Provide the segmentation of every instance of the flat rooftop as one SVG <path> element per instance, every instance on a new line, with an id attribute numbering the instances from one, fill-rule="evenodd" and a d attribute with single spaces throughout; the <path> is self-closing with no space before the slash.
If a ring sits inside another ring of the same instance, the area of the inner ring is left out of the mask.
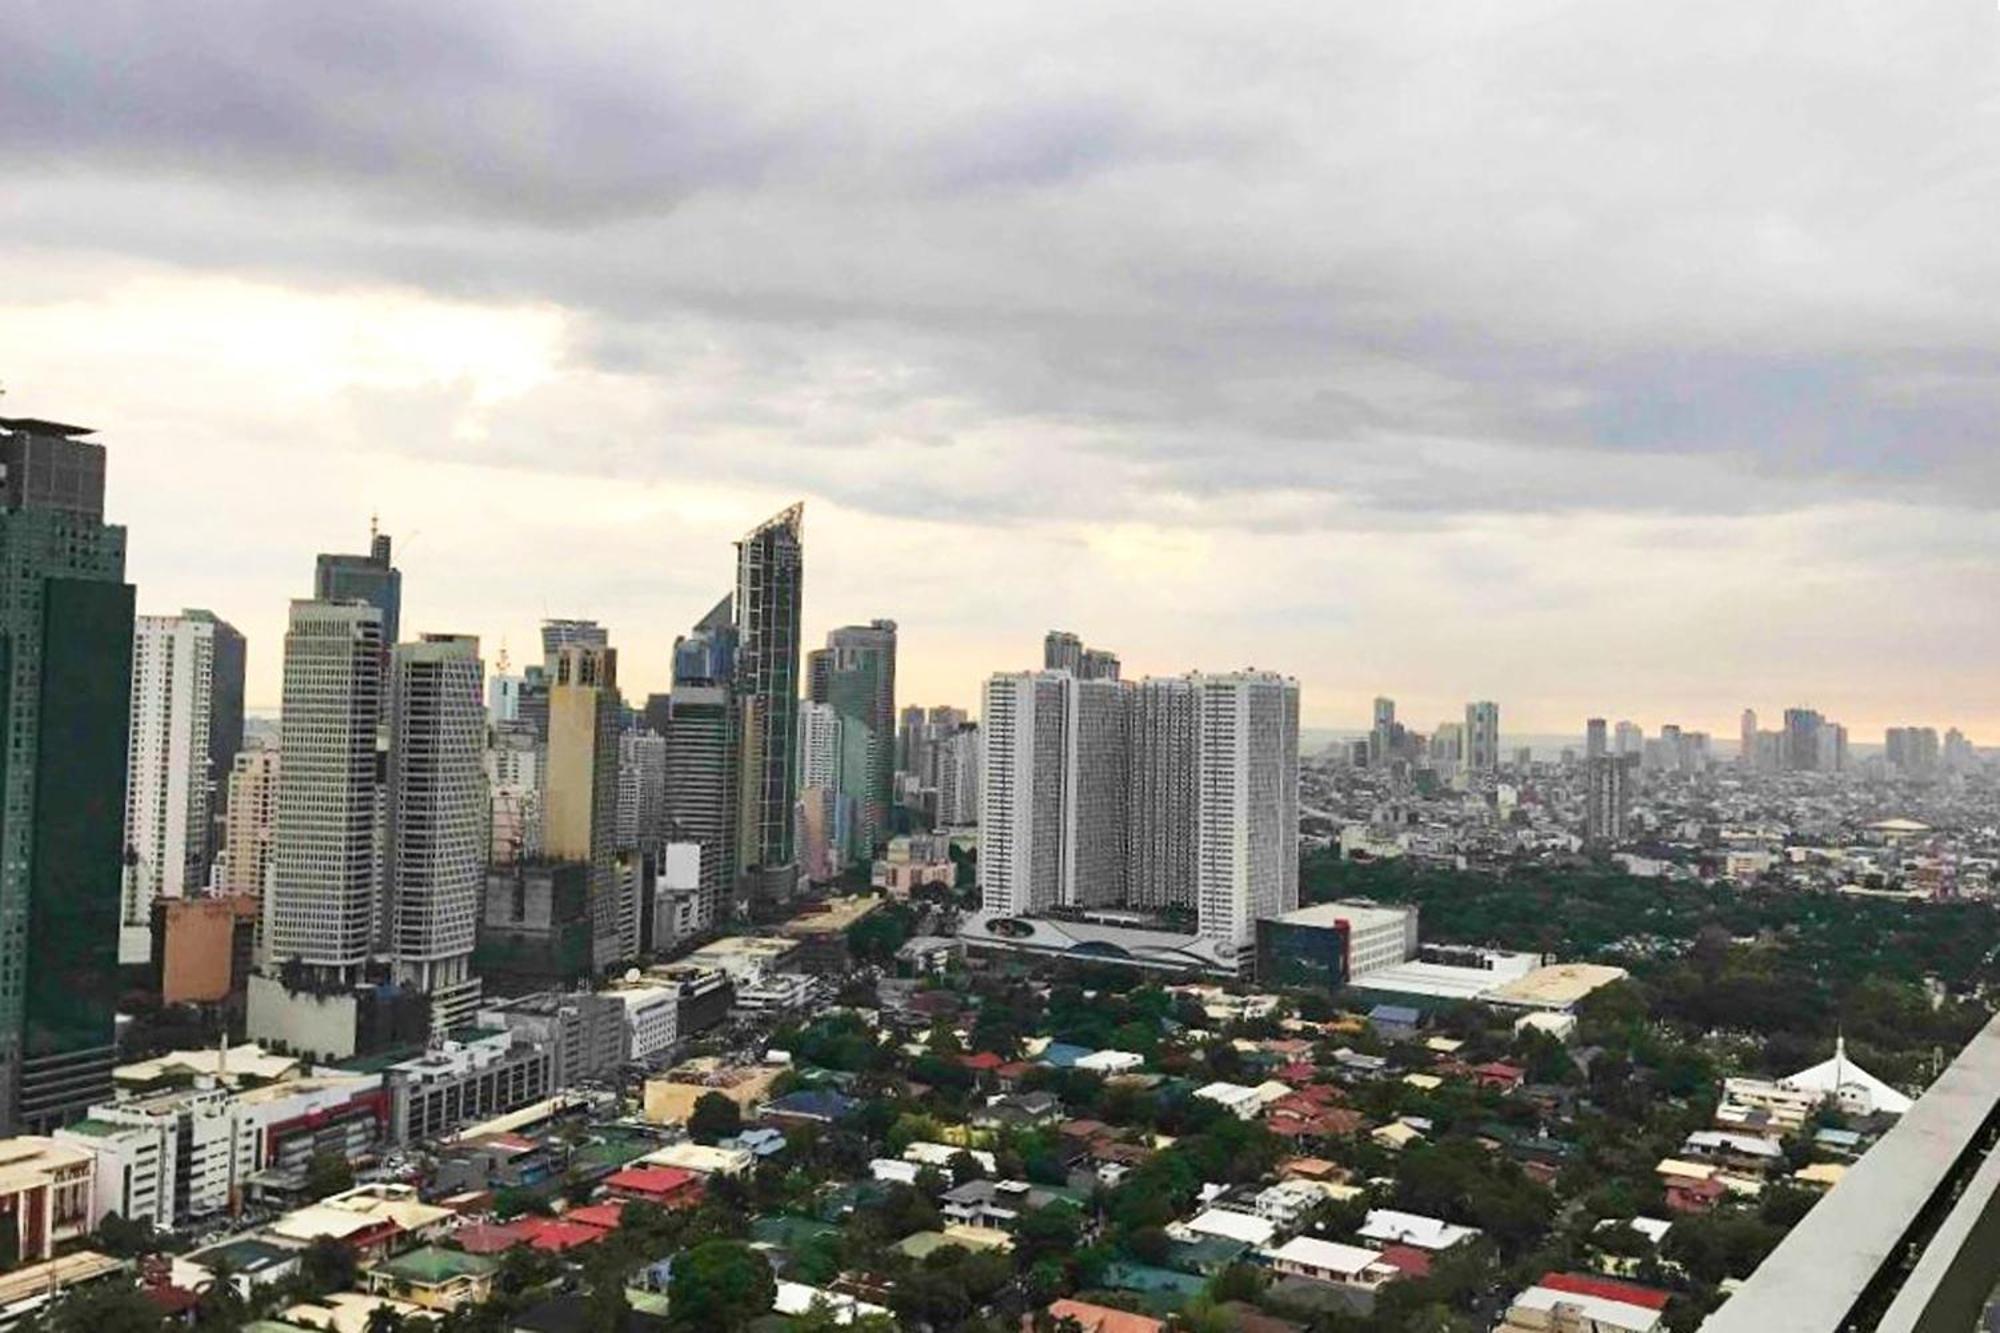
<path id="1" fill-rule="evenodd" d="M 1330 927 L 1344 920 L 1354 929 L 1363 930 L 1403 925 L 1416 909 L 1361 902 L 1332 902 L 1299 909 L 1282 915 L 1279 919 L 1285 923 L 1311 926 Z"/>

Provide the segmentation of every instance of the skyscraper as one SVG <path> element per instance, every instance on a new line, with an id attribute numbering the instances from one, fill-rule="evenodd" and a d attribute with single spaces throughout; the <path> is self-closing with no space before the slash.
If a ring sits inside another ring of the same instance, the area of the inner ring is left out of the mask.
<path id="1" fill-rule="evenodd" d="M 847 626 L 829 632 L 825 652 L 813 655 L 824 670 L 823 697 L 815 700 L 831 707 L 840 719 L 839 765 L 833 787 L 853 803 L 854 819 L 850 843 L 838 850 L 846 864 L 868 859 L 887 841 L 890 833 L 894 791 L 896 622 L 878 619 L 865 626 Z"/>
<path id="2" fill-rule="evenodd" d="M 1631 761 L 1625 757 L 1595 756 L 1586 761 L 1586 839 L 1594 845 L 1615 845 L 1626 840 L 1629 805 L 1629 777 Z"/>
<path id="3" fill-rule="evenodd" d="M 746 891 L 754 898 L 785 899 L 793 892 L 797 876 L 793 837 L 798 781 L 797 722 L 802 640 L 801 616 L 803 580 L 802 505 L 795 505 L 756 528 L 737 543 L 737 579 L 734 599 L 736 700 L 740 718 L 740 824 L 737 853 Z"/>
<path id="4" fill-rule="evenodd" d="M 392 562 L 391 537 L 379 532 L 371 520 L 369 552 L 365 555 L 323 553 L 317 556 L 313 599 L 323 602 L 365 601 L 381 612 L 382 642 L 386 648 L 398 641 L 400 626 L 401 575 Z"/>
<path id="5" fill-rule="evenodd" d="M 592 925 L 592 965 L 599 972 L 622 961 L 621 904 L 616 855 L 619 734 L 622 703 L 616 685 L 616 651 L 607 647 L 572 645 L 558 648 L 548 694 L 549 721 L 543 794 L 543 850 L 547 858 L 588 865 L 587 893 Z"/>
<path id="6" fill-rule="evenodd" d="M 295 958 L 324 979 L 353 980 L 370 958 L 376 894 L 376 753 L 383 708 L 382 610 L 366 601 L 294 600 L 285 643 L 278 791 L 272 881 L 265 908 L 271 961 L 281 964 Z"/>
<path id="7" fill-rule="evenodd" d="M 1469 772 L 1479 774 L 1493 773 L 1498 769 L 1500 752 L 1499 711 L 1498 704 L 1488 701 L 1467 704 L 1465 712 L 1465 766 Z"/>
<path id="8" fill-rule="evenodd" d="M 1644 739 L 1643 729 L 1629 720 L 1622 720 L 1615 724 L 1613 752 L 1616 756 L 1636 759 L 1642 754 Z"/>
<path id="9" fill-rule="evenodd" d="M 1127 894 L 1135 907 L 1196 909 L 1196 840 L 1191 834 L 1197 823 L 1199 771 L 1198 697 L 1193 682 L 1186 678 L 1149 678 L 1136 685 L 1131 695 Z"/>
<path id="10" fill-rule="evenodd" d="M 978 725 L 969 722 L 961 724 L 949 735 L 933 743 L 936 760 L 939 826 L 946 828 L 972 826 L 980 823 L 981 733 Z"/>
<path id="11" fill-rule="evenodd" d="M 1074 675 L 1081 674 L 1084 649 L 1080 636 L 1067 631 L 1051 630 L 1044 637 L 1044 669 L 1066 671 Z"/>
<path id="12" fill-rule="evenodd" d="M 276 818 L 279 760 L 277 747 L 257 746 L 239 751 L 227 779 L 228 798 L 221 858 L 220 892 L 227 895 L 254 895 L 262 902 L 270 882 Z"/>
<path id="13" fill-rule="evenodd" d="M 1603 758 L 1608 755 L 1607 720 L 1601 717 L 1588 718 L 1586 724 L 1585 753 L 1586 762 Z"/>
<path id="14" fill-rule="evenodd" d="M 1197 868 L 1198 930 L 1239 953 L 1253 946 L 1256 920 L 1294 910 L 1298 905 L 1298 756 L 1299 694 L 1296 682 L 1269 672 L 1192 676 L 1199 700 L 1199 770 Z"/>
<path id="15" fill-rule="evenodd" d="M 619 781 L 617 846 L 622 850 L 633 849 L 656 861 L 665 841 L 666 739 L 652 730 L 627 730 L 619 736 Z"/>
<path id="16" fill-rule="evenodd" d="M 1059 903 L 1063 864 L 1064 801 L 1060 775 L 1063 771 L 1067 706 L 1073 677 L 1063 670 L 994 675 L 983 688 L 981 731 L 983 745 L 978 876 L 984 910 L 1013 916 L 1034 912 Z"/>
<path id="17" fill-rule="evenodd" d="M 700 849 L 698 930 L 721 922 L 736 872 L 736 837 L 739 817 L 737 787 L 740 771 L 737 749 L 737 713 L 728 681 L 707 682 L 677 677 L 671 698 L 666 750 L 665 807 L 668 843 L 696 843 Z"/>
<path id="18" fill-rule="evenodd" d="M 114 1047 L 123 821 L 129 738 L 134 589 L 124 581 L 125 529 L 103 521 L 106 449 L 83 439 L 89 429 L 28 418 L 0 418 L 0 699 L 7 749 L 0 771 L 0 1112 L 6 1132 L 44 1132 L 110 1095 Z"/>
<path id="19" fill-rule="evenodd" d="M 399 644 L 392 651 L 387 826 L 384 861 L 381 946 L 390 961 L 393 979 L 431 997 L 433 1034 L 443 1034 L 469 1021 L 477 1007 L 482 986 L 470 967 L 487 856 L 487 787 L 483 768 L 486 730 L 478 640 L 468 635 L 425 634 L 419 642 Z"/>
<path id="20" fill-rule="evenodd" d="M 207 611 L 190 610 L 178 616 L 140 616 L 135 629 L 130 704 L 130 768 L 125 805 L 126 853 L 119 946 L 121 964 L 145 964 L 151 959 L 153 903 L 158 899 L 190 896 L 206 889 L 216 844 L 216 818 L 226 805 L 226 777 L 241 740 L 244 656 L 242 635 Z"/>
<path id="21" fill-rule="evenodd" d="M 1367 745 L 1369 767 L 1378 767 L 1386 763 L 1391 755 L 1396 727 L 1396 707 L 1393 699 L 1386 697 L 1377 697 L 1373 702 L 1371 727 Z"/>
<path id="22" fill-rule="evenodd" d="M 1739 766 L 1746 769 L 1752 769 L 1756 766 L 1758 743 L 1758 718 L 1754 709 L 1745 708 L 1741 714 L 1739 726 Z"/>

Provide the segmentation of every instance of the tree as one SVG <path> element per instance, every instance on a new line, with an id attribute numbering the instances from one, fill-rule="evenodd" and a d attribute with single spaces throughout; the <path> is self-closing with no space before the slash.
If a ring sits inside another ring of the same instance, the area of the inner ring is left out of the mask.
<path id="1" fill-rule="evenodd" d="M 346 1244 L 329 1236 L 322 1235 L 312 1240 L 301 1255 L 301 1273 L 316 1295 L 352 1288 L 357 1276 L 358 1264 L 355 1252 Z"/>
<path id="2" fill-rule="evenodd" d="M 392 1306 L 384 1304 L 377 1306 L 369 1312 L 365 1326 L 365 1333 L 405 1333 L 407 1322 L 403 1314 Z"/>
<path id="3" fill-rule="evenodd" d="M 337 1153 L 320 1152 L 314 1154 L 309 1162 L 305 1187 L 308 1194 L 316 1200 L 353 1188 L 354 1183 L 352 1166 L 347 1158 Z"/>
<path id="4" fill-rule="evenodd" d="M 148 1223 L 128 1220 L 115 1210 L 106 1214 L 100 1221 L 95 1240 L 95 1248 L 115 1257 L 126 1258 L 136 1257 L 148 1252 L 152 1246 L 152 1228 Z"/>
<path id="5" fill-rule="evenodd" d="M 671 1317 L 676 1328 L 695 1330 L 739 1330 L 772 1308 L 777 1290 L 772 1271 L 764 1256 L 746 1245 L 728 1241 L 710 1241 L 688 1250 L 674 1264 L 669 1290 Z"/>
<path id="6" fill-rule="evenodd" d="M 134 1286 L 112 1282 L 97 1282 L 73 1288 L 52 1307 L 41 1324 L 46 1333 L 162 1333 L 166 1323 L 157 1307 Z"/>
<path id="7" fill-rule="evenodd" d="M 706 1092 L 696 1100 L 688 1121 L 688 1133 L 699 1143 L 712 1145 L 719 1139 L 741 1133 L 741 1108 L 729 1097 L 717 1092 Z"/>

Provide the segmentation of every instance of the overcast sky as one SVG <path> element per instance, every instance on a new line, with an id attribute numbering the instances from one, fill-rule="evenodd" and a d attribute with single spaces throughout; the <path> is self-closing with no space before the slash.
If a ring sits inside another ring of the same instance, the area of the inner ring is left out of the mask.
<path id="1" fill-rule="evenodd" d="M 1258 665 L 1300 677 L 1308 725 L 1361 725 L 1377 692 L 1422 727 L 1492 697 L 1509 732 L 1576 732 L 1588 712 L 1732 732 L 1741 707 L 1812 703 L 1874 740 L 1885 723 L 1955 724 L 1999 744 L 2000 471 L 2000 15 L 1985 0 L 1448 0 L 1442 3 L 877 5 L 29 2 L 9 7 L 0 137 L 0 409 L 98 426 L 143 611 L 209 606 L 251 636 L 251 704 L 275 707 L 285 599 L 308 592 L 314 551 L 361 549 L 371 511 L 399 543 L 406 631 L 465 630 L 528 657 L 541 615 L 593 615 L 611 626 L 628 694 L 665 687 L 670 641 L 728 587 L 732 538 L 794 499 L 806 499 L 808 630 L 886 615 L 902 624 L 902 700 L 971 704 L 985 672 L 1034 664 L 1052 624 L 1121 652 L 1131 674 Z"/>

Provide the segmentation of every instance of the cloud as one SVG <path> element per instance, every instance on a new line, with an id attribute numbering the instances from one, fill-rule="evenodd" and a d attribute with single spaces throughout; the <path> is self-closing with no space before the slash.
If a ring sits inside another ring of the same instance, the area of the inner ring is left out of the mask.
<path id="1" fill-rule="evenodd" d="M 168 431 L 189 461 L 307 471 L 306 452 L 365 453 L 373 471 L 326 476 L 346 504 L 455 476 L 522 522 L 510 496 L 699 493 L 708 516 L 657 534 L 676 548 L 743 526 L 722 511 L 806 493 L 879 545 L 1011 555 L 1040 581 L 1000 594 L 1023 641 L 1051 598 L 1118 620 L 1137 613 L 1127 571 L 1154 569 L 1205 616 L 1380 636 L 1393 602 L 1299 585 L 1248 606 L 1231 580 L 1300 561 L 1445 620 L 1465 609 L 1422 583 L 1443 578 L 1484 607 L 1564 607 L 1578 633 L 1609 640 L 1630 592 L 1579 594 L 1570 561 L 1674 598 L 1755 558 L 1789 569 L 1833 551 L 1815 516 L 1851 515 L 1849 580 L 1959 588 L 1967 551 L 1926 535 L 1961 530 L 2000 506 L 2000 465 L 1987 437 L 2000 405 L 2000 258 L 1977 242 L 2000 207 L 2000 101 L 1985 11 L 1941 4 L 1480 0 L 1448 6 L 1289 4 L 1247 13 L 1193 2 L 1008 7 L 519 5 L 54 4 L 34 0 L 10 16 L 10 79 L 0 82 L 0 256 L 9 383 L 119 409 L 124 432 Z M 1425 651 L 1527 681 L 1533 658 L 1422 630 L 1368 670 L 1405 671 Z M 1131 626 L 1129 642 L 1186 657 L 1202 637 Z M 942 599 L 951 565 L 899 571 Z M 606 536 L 599 576 L 645 542 Z M 576 596 L 588 583 L 549 575 L 550 596 Z M 1835 625 L 1827 609 L 1797 604 L 1801 624 Z M 702 608 L 658 612 L 661 635 Z"/>

